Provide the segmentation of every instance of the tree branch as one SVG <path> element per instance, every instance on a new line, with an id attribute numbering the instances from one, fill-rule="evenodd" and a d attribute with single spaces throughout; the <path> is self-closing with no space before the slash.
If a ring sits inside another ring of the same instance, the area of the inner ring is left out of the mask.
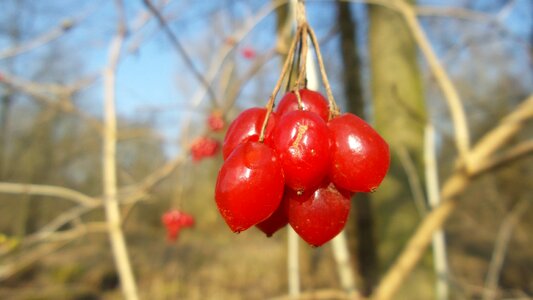
<path id="1" fill-rule="evenodd" d="M 216 95 L 207 79 L 198 71 L 190 57 L 176 35 L 170 28 L 158 9 L 154 6 L 150 0 L 143 0 L 145 5 L 154 15 L 158 21 L 161 27 L 171 42 L 171 43 L 180 55 L 185 62 L 187 66 L 200 83 L 202 84 L 208 93 L 213 104 L 216 108 L 219 104 Z"/>
<path id="2" fill-rule="evenodd" d="M 110 45 L 108 56 L 108 64 L 103 73 L 104 109 L 104 122 L 102 164 L 103 174 L 103 192 L 108 230 L 112 251 L 120 281 L 123 295 L 128 300 L 138 300 L 137 289 L 131 265 L 123 232 L 121 226 L 121 219 L 117 194 L 116 169 L 116 158 L 117 124 L 115 104 L 116 71 L 120 57 L 120 54 L 125 36 L 124 11 L 122 2 L 117 0 L 116 4 L 119 16 L 117 32 Z"/>
<path id="3" fill-rule="evenodd" d="M 84 206 L 93 206 L 99 201 L 78 191 L 58 186 L 15 183 L 0 182 L 0 193 L 19 194 L 38 195 L 45 196 L 49 196 L 61 198 L 69 200 L 80 204 Z"/>
<path id="4" fill-rule="evenodd" d="M 517 134 L 519 130 L 523 128 L 525 119 L 533 116 L 533 95 L 524 101 L 499 124 L 485 135 L 472 149 L 469 156 L 471 167 L 470 173 L 460 166 L 446 181 L 440 193 L 441 204 L 428 214 L 420 224 L 395 262 L 383 278 L 376 290 L 373 299 L 383 300 L 392 298 L 423 255 L 429 244 L 435 231 L 440 228 L 458 205 L 458 197 L 467 187 L 471 180 L 489 170 L 478 167 L 491 160 L 493 153 L 503 146 L 505 142 Z"/>

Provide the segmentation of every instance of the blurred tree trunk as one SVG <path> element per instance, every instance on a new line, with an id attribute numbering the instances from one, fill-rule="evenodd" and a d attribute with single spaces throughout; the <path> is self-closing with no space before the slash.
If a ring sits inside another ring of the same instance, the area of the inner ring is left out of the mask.
<path id="1" fill-rule="evenodd" d="M 371 292 L 372 288 L 376 281 L 377 261 L 375 238 L 374 231 L 372 206 L 368 194 L 362 193 L 355 196 L 352 200 L 352 208 L 347 228 L 348 243 L 352 254 L 354 267 L 356 271 L 357 280 L 360 284 L 360 292 L 367 297 Z M 352 18 L 350 2 L 337 2 L 338 19 L 338 23 L 341 39 L 341 51 L 344 68 L 343 73 L 343 77 L 344 93 L 347 105 L 349 111 L 365 119 L 364 112 L 364 104 L 361 83 L 361 70 L 360 63 L 357 52 L 358 44 L 356 29 L 357 25 Z"/>
<path id="2" fill-rule="evenodd" d="M 8 143 L 9 125 L 10 124 L 9 119 L 11 107 L 13 100 L 13 91 L 11 88 L 7 87 L 3 96 L 2 94 L 2 101 L 0 111 L 0 180 L 6 180 L 5 176 L 7 169 L 7 165 L 8 159 L 7 155 L 8 151 L 7 147 Z"/>
<path id="3" fill-rule="evenodd" d="M 379 230 L 380 261 L 384 261 L 381 267 L 386 267 L 394 258 L 404 242 L 411 234 L 418 222 L 419 218 L 408 183 L 406 173 L 397 154 L 401 152 L 412 159 L 412 163 L 419 174 L 423 173 L 423 146 L 424 128 L 426 116 L 420 70 L 417 61 L 417 48 L 408 28 L 399 14 L 380 5 L 368 5 L 369 23 L 369 47 L 371 79 L 371 89 L 375 128 L 388 142 L 391 148 L 391 167 L 388 175 L 379 189 L 372 197 L 375 205 L 379 207 L 381 215 L 376 224 Z"/>

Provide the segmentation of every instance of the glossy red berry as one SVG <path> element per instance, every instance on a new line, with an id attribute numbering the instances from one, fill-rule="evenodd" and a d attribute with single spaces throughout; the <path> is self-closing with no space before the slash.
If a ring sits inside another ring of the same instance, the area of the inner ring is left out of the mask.
<path id="1" fill-rule="evenodd" d="M 330 177 L 333 183 L 337 186 L 344 189 L 355 192 L 369 192 L 374 191 L 378 187 L 388 171 L 390 160 L 389 146 L 377 132 L 368 124 L 358 117 L 352 114 L 347 113 L 331 120 L 328 124 L 332 140 L 332 161 L 330 167 Z"/>
<path id="2" fill-rule="evenodd" d="M 347 192 L 340 192 L 332 183 L 323 183 L 315 192 L 306 193 L 300 196 L 294 192 L 290 192 L 286 194 L 287 215 L 291 226 L 303 240 L 313 246 L 320 246 L 334 238 L 337 234 L 341 232 L 345 225 L 349 214 L 350 206 L 350 194 Z"/>
<path id="3" fill-rule="evenodd" d="M 279 121 L 272 135 L 272 145 L 279 155 L 284 173 L 286 185 L 294 190 L 302 192 L 307 189 L 314 189 L 320 184 L 328 173 L 330 161 L 330 147 L 328 127 L 324 121 L 315 113 L 308 111 L 302 111 L 299 110 L 286 113 Z"/>
<path id="4" fill-rule="evenodd" d="M 161 219 L 167 231 L 167 240 L 172 241 L 178 240 L 179 233 L 182 228 L 192 227 L 194 224 L 194 217 L 178 210 L 172 210 L 167 212 L 163 215 Z"/>
<path id="5" fill-rule="evenodd" d="M 279 160 L 274 150 L 262 143 L 256 142 L 247 142 L 238 146 L 224 162 L 218 175 L 215 190 L 215 197 L 218 208 L 222 216 L 233 232 L 240 232 L 267 219 L 278 208 L 282 198 L 284 186 L 283 174 Z"/>
<path id="6" fill-rule="evenodd" d="M 210 130 L 216 132 L 221 131 L 224 127 L 226 125 L 221 112 L 217 110 L 218 111 L 214 111 L 208 116 L 207 120 L 207 124 Z"/>
<path id="7" fill-rule="evenodd" d="M 302 110 L 314 112 L 322 118 L 326 122 L 328 121 L 329 113 L 327 100 L 318 92 L 306 89 L 299 90 L 302 103 Z M 298 110 L 298 101 L 295 92 L 292 91 L 285 94 L 280 101 L 277 107 L 276 111 L 280 117 L 285 114 L 289 112 Z"/>
<path id="8" fill-rule="evenodd" d="M 288 219 L 286 213 L 286 208 L 284 204 L 284 199 L 280 204 L 273 214 L 265 220 L 257 224 L 256 227 L 266 234 L 270 238 L 275 232 L 284 227 L 288 224 Z"/>
<path id="9" fill-rule="evenodd" d="M 217 140 L 206 136 L 202 136 L 197 138 L 191 143 L 190 150 L 192 157 L 193 161 L 199 161 L 205 158 L 214 156 L 220 148 L 220 142 Z"/>
<path id="10" fill-rule="evenodd" d="M 224 139 L 222 150 L 224 159 L 226 159 L 238 145 L 247 141 L 258 141 L 263 123 L 266 115 L 266 109 L 257 107 L 248 109 L 240 113 L 234 121 L 230 125 Z M 277 121 L 277 118 L 275 114 L 271 114 L 265 132 L 266 139 L 268 140 L 274 128 Z"/>

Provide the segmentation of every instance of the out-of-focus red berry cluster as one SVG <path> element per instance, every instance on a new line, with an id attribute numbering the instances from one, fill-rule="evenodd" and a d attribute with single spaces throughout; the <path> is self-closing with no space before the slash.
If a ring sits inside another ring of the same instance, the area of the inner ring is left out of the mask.
<path id="1" fill-rule="evenodd" d="M 206 158 L 210 158 L 217 154 L 221 147 L 220 141 L 210 135 L 206 134 L 198 137 L 194 139 L 190 145 L 190 149 L 189 149 L 193 161 L 198 162 Z M 219 132 L 223 130 L 225 126 L 225 122 L 221 112 L 217 110 L 215 110 L 207 117 L 206 124 L 210 132 L 214 133 Z"/>
<path id="2" fill-rule="evenodd" d="M 193 216 L 178 210 L 171 210 L 163 214 L 161 220 L 167 231 L 167 240 L 171 242 L 176 241 L 179 235 L 180 231 L 184 228 L 188 228 L 194 226 L 195 221 Z"/>

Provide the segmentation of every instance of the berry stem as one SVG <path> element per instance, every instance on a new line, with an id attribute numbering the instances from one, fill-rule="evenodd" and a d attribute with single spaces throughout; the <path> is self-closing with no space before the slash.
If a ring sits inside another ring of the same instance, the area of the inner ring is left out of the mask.
<path id="1" fill-rule="evenodd" d="M 304 23 L 301 27 L 302 30 L 301 35 L 300 46 L 301 46 L 300 50 L 301 50 L 299 57 L 298 56 L 299 62 L 299 73 L 295 85 L 295 93 L 297 98 L 298 104 L 298 108 L 301 110 L 303 106 L 300 93 L 299 92 L 300 88 L 302 88 L 302 82 L 304 87 L 306 84 L 306 64 L 308 49 L 308 43 L 307 39 L 308 31 L 308 24 Z"/>
<path id="2" fill-rule="evenodd" d="M 267 111 L 265 117 L 261 130 L 259 138 L 259 142 L 264 142 L 265 134 L 266 127 L 273 109 L 275 99 L 289 68 L 291 59 L 289 58 L 294 56 L 296 46 L 300 41 L 301 34 L 303 29 L 299 27 L 296 34 L 295 38 L 292 43 L 289 50 L 287 58 L 284 63 L 281 74 L 280 75 L 272 93 L 266 106 Z"/>
<path id="3" fill-rule="evenodd" d="M 316 54 L 323 83 L 326 89 L 329 106 L 329 118 L 330 120 L 336 116 L 340 114 L 338 106 L 334 98 L 328 79 L 320 49 L 316 36 L 312 28 L 310 26 L 307 31 L 310 37 L 314 47 Z"/>

